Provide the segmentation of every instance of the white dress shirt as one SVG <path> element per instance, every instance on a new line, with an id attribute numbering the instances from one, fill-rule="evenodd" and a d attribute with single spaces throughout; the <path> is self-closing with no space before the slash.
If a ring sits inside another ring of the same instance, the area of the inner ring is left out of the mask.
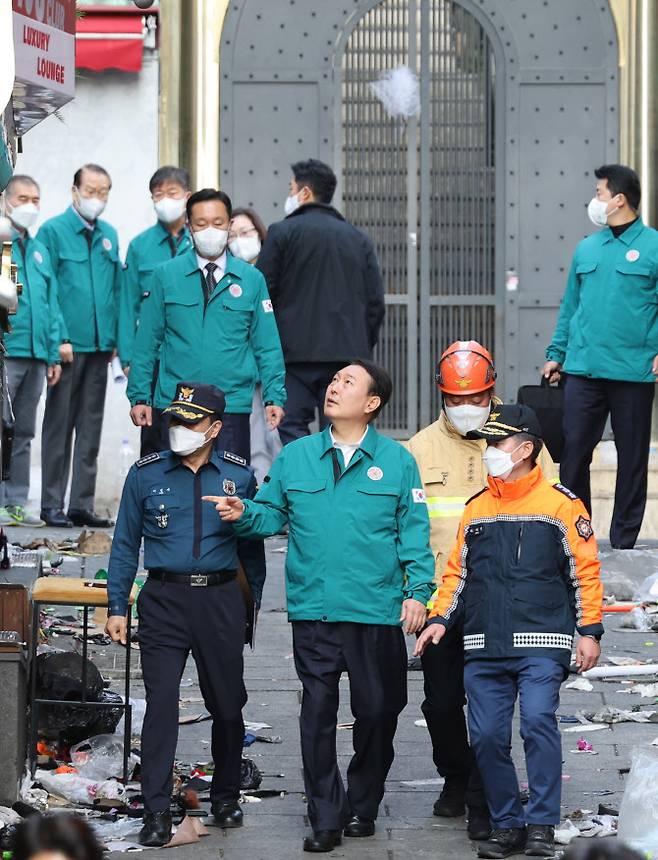
<path id="1" fill-rule="evenodd" d="M 217 267 L 213 273 L 216 285 L 222 279 L 225 273 L 227 256 L 225 251 L 218 259 L 211 261 L 200 256 L 198 253 L 196 254 L 198 266 L 202 273 L 205 281 L 207 275 L 206 266 L 209 262 L 213 262 Z"/>

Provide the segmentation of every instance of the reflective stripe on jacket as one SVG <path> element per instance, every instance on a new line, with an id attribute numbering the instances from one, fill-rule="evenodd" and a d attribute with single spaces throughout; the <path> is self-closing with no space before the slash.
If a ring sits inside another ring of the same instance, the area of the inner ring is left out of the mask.
<path id="1" fill-rule="evenodd" d="M 602 634 L 602 610 L 603 590 L 596 542 L 588 513 L 581 501 L 562 485 L 548 483 L 538 465 L 527 476 L 511 482 L 489 478 L 488 487 L 467 503 L 440 586 L 432 601 L 430 620 L 450 626 L 463 612 L 465 658 L 502 658 L 516 656 L 552 656 L 568 668 L 575 626 L 581 634 Z"/>

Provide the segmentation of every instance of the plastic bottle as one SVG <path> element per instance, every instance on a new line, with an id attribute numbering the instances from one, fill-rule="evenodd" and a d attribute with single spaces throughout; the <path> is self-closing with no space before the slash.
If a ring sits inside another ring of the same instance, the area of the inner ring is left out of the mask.
<path id="1" fill-rule="evenodd" d="M 132 447 L 128 438 L 123 438 L 119 453 L 119 473 L 122 483 L 127 476 L 129 470 L 135 461 L 136 459 L 135 451 Z"/>

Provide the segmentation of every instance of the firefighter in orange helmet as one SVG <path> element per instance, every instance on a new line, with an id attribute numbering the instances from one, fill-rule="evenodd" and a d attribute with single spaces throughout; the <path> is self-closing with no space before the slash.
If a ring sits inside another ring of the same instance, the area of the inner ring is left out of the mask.
<path id="1" fill-rule="evenodd" d="M 440 582 L 467 500 L 487 485 L 487 473 L 481 457 L 486 447 L 484 440 L 467 438 L 468 433 L 481 429 L 500 403 L 494 392 L 496 374 L 492 355 L 484 346 L 473 340 L 455 342 L 444 351 L 437 365 L 436 382 L 442 393 L 442 410 L 437 420 L 414 436 L 407 444 L 418 464 L 426 495 L 431 529 L 430 541 L 435 558 L 435 579 Z M 438 646 L 426 650 L 422 657 L 425 699 L 422 707 L 432 742 L 434 763 L 445 781 L 441 795 L 434 805 L 434 814 L 443 817 L 460 817 L 468 806 L 468 834 L 473 839 L 487 839 L 489 832 L 488 812 L 480 779 L 468 742 L 464 712 L 465 697 L 463 683 L 463 638 L 460 625 L 454 625 Z M 551 480 L 557 480 L 557 471 L 545 447 L 539 458 L 544 474 Z"/>

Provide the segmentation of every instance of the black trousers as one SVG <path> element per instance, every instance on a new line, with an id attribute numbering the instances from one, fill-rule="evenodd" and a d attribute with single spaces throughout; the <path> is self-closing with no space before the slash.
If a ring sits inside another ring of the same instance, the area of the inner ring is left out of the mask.
<path id="1" fill-rule="evenodd" d="M 250 462 L 250 414 L 234 413 L 225 413 L 222 420 L 223 424 L 222 429 L 216 441 L 216 450 L 226 450 L 237 454 Z M 143 427 L 141 431 L 141 439 L 140 456 L 169 449 L 169 440 L 168 436 L 169 426 L 168 415 L 162 410 L 154 407 L 152 411 L 152 427 Z"/>
<path id="2" fill-rule="evenodd" d="M 310 621 L 294 621 L 292 625 L 295 666 L 303 688 L 300 722 L 302 755 L 309 819 L 314 830 L 340 830 L 351 813 L 374 820 L 384 793 L 385 781 L 394 758 L 393 742 L 399 715 L 407 703 L 406 650 L 402 630 L 396 626 L 362 624 L 346 622 L 329 623 Z M 347 793 L 344 787 L 337 761 L 336 734 L 340 676 L 345 670 L 349 675 L 351 709 L 354 717 L 353 738 L 354 754 L 347 771 Z"/>
<path id="3" fill-rule="evenodd" d="M 480 775 L 473 752 L 469 745 L 464 708 L 466 701 L 464 682 L 463 626 L 459 624 L 449 629 L 438 645 L 430 645 L 421 657 L 424 676 L 424 688 L 425 700 L 420 707 L 426 720 L 432 744 L 433 760 L 438 772 L 446 780 L 446 787 L 463 794 L 469 809 L 486 809 L 487 805 Z"/>
<path id="4" fill-rule="evenodd" d="M 279 428 L 279 435 L 283 446 L 310 433 L 309 425 L 315 420 L 317 410 L 321 431 L 328 424 L 324 416 L 324 402 L 326 389 L 337 370 L 345 366 L 346 362 L 334 363 L 321 362 L 299 364 L 293 363 L 286 366 L 286 386 L 287 398 L 284 417 Z"/>
<path id="5" fill-rule="evenodd" d="M 211 744 L 215 770 L 210 790 L 211 800 L 219 802 L 235 801 L 239 798 L 241 761 L 244 733 L 242 709 L 247 700 L 243 677 L 243 653 L 245 622 L 244 600 L 236 580 L 214 586 L 201 587 L 159 582 L 148 578 L 138 600 L 140 650 L 147 705 L 142 734 L 142 787 L 146 811 L 157 812 L 169 810 L 173 781 L 172 772 L 178 735 L 180 681 L 189 653 L 193 655 L 206 708 L 213 718 Z"/>
<path id="6" fill-rule="evenodd" d="M 648 463 L 651 432 L 652 407 L 655 388 L 654 383 L 637 383 L 590 378 L 568 375 L 566 380 L 563 423 L 565 442 L 560 469 L 560 481 L 581 499 L 591 514 L 590 466 L 594 449 L 602 437 L 606 421 L 610 414 L 618 460 L 615 499 L 609 540 L 614 548 L 633 548 L 640 530 L 646 504 Z"/>

